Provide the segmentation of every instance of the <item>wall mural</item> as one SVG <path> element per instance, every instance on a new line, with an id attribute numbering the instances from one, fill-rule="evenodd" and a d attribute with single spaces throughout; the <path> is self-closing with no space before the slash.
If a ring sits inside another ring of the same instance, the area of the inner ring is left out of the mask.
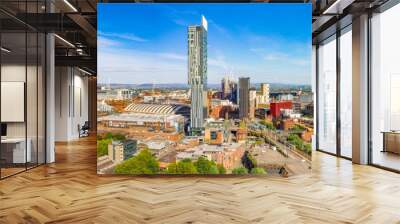
<path id="1" fill-rule="evenodd" d="M 311 143 L 313 135 L 313 97 L 311 85 L 311 4 L 207 4 L 203 3 L 179 4 L 107 4 L 98 4 L 98 103 L 97 170 L 99 174 L 160 175 L 237 175 L 288 176 L 311 172 Z"/>

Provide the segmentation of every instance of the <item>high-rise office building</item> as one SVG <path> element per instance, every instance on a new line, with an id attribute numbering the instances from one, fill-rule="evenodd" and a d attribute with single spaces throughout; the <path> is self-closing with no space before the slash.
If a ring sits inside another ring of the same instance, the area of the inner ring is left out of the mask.
<path id="1" fill-rule="evenodd" d="M 261 95 L 265 96 L 269 96 L 269 91 L 270 87 L 268 83 L 262 83 L 261 86 Z"/>
<path id="2" fill-rule="evenodd" d="M 204 117 L 207 113 L 207 109 L 205 101 L 206 97 L 207 75 L 207 21 L 203 15 L 202 18 L 201 25 L 194 25 L 188 27 L 188 83 L 191 88 L 191 129 L 194 130 L 203 128 Z"/>
<path id="3" fill-rule="evenodd" d="M 237 83 L 233 79 L 228 76 L 225 76 L 221 81 L 222 98 L 225 99 L 227 99 L 235 103 L 236 103 L 237 99 Z"/>
<path id="4" fill-rule="evenodd" d="M 269 84 L 267 83 L 262 83 L 260 88 L 261 90 L 259 95 L 257 95 L 256 103 L 256 107 L 265 107 L 268 103 L 269 105 Z"/>
<path id="5" fill-rule="evenodd" d="M 230 94 L 231 90 L 229 84 L 229 77 L 225 76 L 221 81 L 221 85 L 222 95 L 223 98 L 227 97 Z"/>
<path id="6" fill-rule="evenodd" d="M 249 114 L 249 96 L 250 82 L 250 78 L 248 77 L 243 77 L 239 78 L 239 85 L 238 89 L 239 93 L 239 118 L 247 118 Z"/>
<path id="7" fill-rule="evenodd" d="M 256 89 L 250 89 L 249 92 L 249 118 L 254 119 L 255 117 L 255 111 L 257 102 L 256 98 L 257 100 L 257 93 Z"/>

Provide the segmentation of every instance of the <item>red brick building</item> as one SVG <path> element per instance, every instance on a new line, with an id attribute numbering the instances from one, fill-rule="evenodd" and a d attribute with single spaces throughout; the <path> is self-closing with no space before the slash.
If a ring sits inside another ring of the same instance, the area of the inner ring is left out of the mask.
<path id="1" fill-rule="evenodd" d="M 205 131 L 204 141 L 209 144 L 214 145 L 219 145 L 223 143 L 224 141 L 223 132 L 224 131 L 220 129 L 208 128 Z"/>
<path id="2" fill-rule="evenodd" d="M 235 110 L 231 107 L 233 106 L 218 105 L 211 108 L 210 117 L 216 119 L 222 118 L 227 119 L 229 119 L 229 113 Z"/>
<path id="3" fill-rule="evenodd" d="M 293 128 L 295 124 L 295 122 L 291 119 L 286 119 L 282 121 L 282 129 L 286 131 L 287 131 Z"/>
<path id="4" fill-rule="evenodd" d="M 280 116 L 281 114 L 281 109 L 292 109 L 293 106 L 292 101 L 280 101 L 276 102 L 271 102 L 270 105 L 270 112 L 273 118 L 276 118 Z"/>

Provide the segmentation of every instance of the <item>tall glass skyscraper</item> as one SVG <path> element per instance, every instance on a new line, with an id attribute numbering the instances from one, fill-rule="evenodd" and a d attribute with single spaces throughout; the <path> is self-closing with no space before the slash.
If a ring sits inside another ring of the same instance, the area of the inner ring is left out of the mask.
<path id="1" fill-rule="evenodd" d="M 207 21 L 203 15 L 202 18 L 201 25 L 188 26 L 188 83 L 191 88 L 191 129 L 194 131 L 199 130 L 203 128 L 204 118 L 206 116 L 207 112 L 205 101 L 206 99 L 207 77 Z"/>

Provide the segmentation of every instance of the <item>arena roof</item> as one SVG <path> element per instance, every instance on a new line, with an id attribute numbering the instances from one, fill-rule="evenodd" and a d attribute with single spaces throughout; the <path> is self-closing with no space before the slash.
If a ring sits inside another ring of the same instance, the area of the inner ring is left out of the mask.
<path id="1" fill-rule="evenodd" d="M 176 114 L 181 114 L 190 111 L 190 107 L 186 105 L 180 104 L 136 104 L 135 103 L 128 105 L 125 109 L 125 111 L 130 112 L 138 113 L 159 114 L 171 115 Z"/>

